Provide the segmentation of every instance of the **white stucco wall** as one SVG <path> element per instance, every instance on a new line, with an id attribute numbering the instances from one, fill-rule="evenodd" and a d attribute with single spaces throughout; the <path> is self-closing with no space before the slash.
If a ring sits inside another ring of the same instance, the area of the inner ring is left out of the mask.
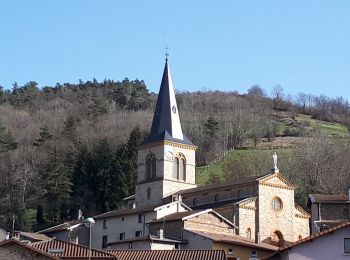
<path id="1" fill-rule="evenodd" d="M 188 241 L 188 244 L 184 245 L 181 245 L 181 249 L 212 249 L 213 244 L 212 240 L 200 235 L 196 234 L 193 233 L 186 230 L 183 230 L 183 239 Z"/>
<path id="2" fill-rule="evenodd" d="M 7 231 L 4 229 L 0 227 L 0 242 L 6 239 Z"/>
<path id="3" fill-rule="evenodd" d="M 114 241 L 119 240 L 119 233 L 125 233 L 125 239 L 135 238 L 135 232 L 142 229 L 142 236 L 148 235 L 148 228 L 146 222 L 156 218 L 156 212 L 144 212 L 145 219 L 141 222 L 143 223 L 138 223 L 138 217 L 139 213 L 128 215 L 112 217 L 106 218 L 106 227 L 108 228 L 103 228 L 103 219 L 95 219 L 96 223 L 92 228 L 92 247 L 97 248 L 97 249 L 102 248 L 102 242 L 103 236 L 107 236 L 107 242 L 111 242 Z"/>
<path id="4" fill-rule="evenodd" d="M 342 259 L 350 259 L 350 254 L 344 254 L 344 238 L 350 238 L 350 227 L 346 227 L 329 234 L 324 235 L 313 240 L 309 242 L 305 242 L 290 249 L 286 251 L 280 259 L 287 260 L 308 260 L 315 259 L 319 260 Z"/>

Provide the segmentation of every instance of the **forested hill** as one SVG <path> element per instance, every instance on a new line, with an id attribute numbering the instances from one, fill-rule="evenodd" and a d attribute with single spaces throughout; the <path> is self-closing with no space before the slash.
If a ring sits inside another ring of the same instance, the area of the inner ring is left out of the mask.
<path id="1" fill-rule="evenodd" d="M 120 82 L 108 80 L 99 83 L 95 80 L 73 84 L 68 83 L 40 89 L 34 81 L 21 86 L 15 84 L 11 90 L 5 90 L 0 87 L 0 186 L 0 215 L 4 223 L 9 222 L 13 212 L 16 216 L 16 227 L 22 230 L 40 227 L 75 217 L 79 208 L 83 209 L 85 215 L 93 214 L 117 208 L 122 198 L 133 194 L 136 177 L 136 147 L 143 139 L 150 127 L 157 95 L 149 92 L 143 81 L 126 79 Z M 350 107 L 347 101 L 341 98 L 332 99 L 324 96 L 317 97 L 301 93 L 295 98 L 288 97 L 280 85 L 273 87 L 271 98 L 258 86 L 254 86 L 244 95 L 233 92 L 210 91 L 177 93 L 177 100 L 184 133 L 199 147 L 197 151 L 197 165 L 206 165 L 215 163 L 234 148 L 257 150 L 284 148 L 293 149 L 306 140 L 318 140 L 315 136 L 322 136 L 321 140 L 330 140 L 333 145 L 338 139 L 347 140 L 348 134 Z M 234 163 L 229 163 L 224 167 L 228 172 L 241 171 Z M 337 143 L 336 152 L 346 152 L 345 141 Z M 347 180 L 340 180 L 337 191 L 341 192 Z M 314 176 L 307 185 L 319 186 Z M 340 171 L 349 170 L 348 165 L 337 161 L 337 165 L 345 166 Z M 220 181 L 216 176 L 211 176 L 206 180 L 210 182 Z M 330 160 L 335 161 L 336 154 L 329 154 Z M 327 125 L 334 127 L 334 132 L 327 131 Z M 225 179 L 234 177 L 226 173 Z M 33 223 L 33 214 L 36 219 Z"/>

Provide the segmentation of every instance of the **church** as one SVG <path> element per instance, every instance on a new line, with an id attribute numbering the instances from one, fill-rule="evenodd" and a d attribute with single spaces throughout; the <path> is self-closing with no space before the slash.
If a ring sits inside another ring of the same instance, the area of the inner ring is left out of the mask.
<path id="1" fill-rule="evenodd" d="M 263 250 L 272 251 L 271 246 L 279 246 L 289 242 L 294 242 L 309 235 L 309 214 L 294 202 L 294 194 L 295 186 L 280 173 L 277 164 L 277 155 L 274 155 L 272 171 L 262 176 L 257 176 L 214 185 L 197 187 L 195 179 L 195 155 L 197 147 L 185 136 L 182 130 L 168 58 L 166 58 L 162 79 L 151 128 L 149 135 L 138 148 L 138 174 L 135 195 L 125 198 L 128 208 L 104 213 L 94 217 L 96 224 L 92 229 L 92 244 L 94 248 L 165 249 L 192 249 L 205 244 L 192 242 L 193 232 L 207 237 L 211 234 L 230 236 L 232 241 L 241 240 L 246 241 L 247 246 L 260 246 Z"/>

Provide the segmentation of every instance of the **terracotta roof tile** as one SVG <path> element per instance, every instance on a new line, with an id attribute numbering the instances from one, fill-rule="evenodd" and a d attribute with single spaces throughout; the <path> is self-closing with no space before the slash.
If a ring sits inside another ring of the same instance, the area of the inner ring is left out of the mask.
<path id="1" fill-rule="evenodd" d="M 305 238 L 289 244 L 285 246 L 280 248 L 280 251 L 285 251 L 283 250 L 289 249 L 293 247 L 306 242 L 311 241 L 319 237 L 330 234 L 337 230 L 342 228 L 349 227 L 350 225 L 350 221 L 348 221 L 338 225 L 325 230 L 313 235 L 309 236 Z"/>
<path id="2" fill-rule="evenodd" d="M 161 260 L 221 260 L 227 260 L 224 250 L 108 250 L 106 251 L 118 257 L 118 260 Z"/>
<path id="3" fill-rule="evenodd" d="M 30 244 L 32 247 L 50 254 L 54 256 L 68 258 L 87 258 L 89 255 L 89 248 L 81 245 L 71 243 L 61 240 L 55 239 L 51 239 L 53 240 L 37 242 Z M 97 250 L 92 248 L 91 256 L 96 259 L 116 259 L 115 255 L 110 254 L 104 251 Z M 58 252 L 55 250 L 61 250 L 62 248 L 62 252 Z"/>
<path id="4" fill-rule="evenodd" d="M 200 235 L 210 239 L 217 242 L 223 242 L 232 244 L 243 245 L 249 247 L 268 250 L 273 251 L 275 251 L 279 248 L 277 247 L 263 242 L 259 243 L 255 243 L 255 241 L 254 240 L 245 238 L 241 236 L 235 235 L 230 235 L 215 233 L 207 232 L 192 230 L 187 230 L 186 228 L 186 231 Z"/>

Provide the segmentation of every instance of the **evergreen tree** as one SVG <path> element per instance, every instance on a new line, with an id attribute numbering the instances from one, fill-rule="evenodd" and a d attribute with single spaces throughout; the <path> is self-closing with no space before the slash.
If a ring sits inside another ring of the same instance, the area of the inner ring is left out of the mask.
<path id="1" fill-rule="evenodd" d="M 12 133 L 3 126 L 0 123 L 0 153 L 10 151 L 8 150 L 13 150 L 17 148 L 18 144 L 15 140 L 15 139 L 12 135 Z"/>
<path id="2" fill-rule="evenodd" d="M 131 132 L 126 144 L 121 145 L 117 152 L 116 157 L 116 162 L 118 174 L 118 182 L 120 191 L 118 195 L 119 200 L 134 193 L 137 177 L 137 148 L 143 140 L 146 135 L 140 131 L 139 127 L 137 127 Z"/>
<path id="3" fill-rule="evenodd" d="M 40 146 L 46 142 L 46 141 L 50 140 L 53 136 L 49 131 L 48 127 L 45 126 L 40 128 L 40 134 L 39 132 L 40 137 L 35 141 L 33 145 L 36 146 Z"/>
<path id="4" fill-rule="evenodd" d="M 45 194 L 44 194 L 48 203 L 49 215 L 52 217 L 58 218 L 59 208 L 60 210 L 60 205 L 70 197 L 72 183 L 71 182 L 71 172 L 69 168 L 68 169 L 64 163 L 64 160 L 59 152 L 56 147 L 52 147 L 49 151 L 47 163 L 43 168 L 41 175 L 44 185 Z"/>

